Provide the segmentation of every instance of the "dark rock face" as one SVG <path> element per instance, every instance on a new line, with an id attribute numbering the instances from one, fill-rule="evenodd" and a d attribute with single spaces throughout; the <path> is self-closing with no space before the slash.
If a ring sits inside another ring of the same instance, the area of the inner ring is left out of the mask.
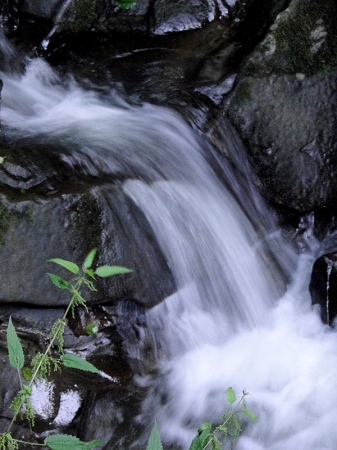
<path id="1" fill-rule="evenodd" d="M 272 202 L 303 212 L 309 211 L 329 203 L 336 194 L 336 176 L 337 124 L 335 111 L 337 106 L 336 83 L 337 70 L 333 70 L 327 76 L 314 76 L 302 78 L 302 74 L 294 75 L 271 75 L 264 77 L 243 77 L 237 84 L 229 105 L 229 118 L 235 125 L 246 143 L 263 185 L 265 194 Z"/>
<path id="2" fill-rule="evenodd" d="M 3 192 L 0 197 L 1 208 L 0 229 L 0 259 L 7 262 L 0 265 L 0 303 L 21 303 L 47 306 L 68 304 L 68 299 L 61 291 L 54 289 L 46 273 L 60 270 L 46 261 L 51 258 L 58 257 L 73 261 L 81 265 L 87 253 L 94 247 L 98 248 L 97 265 L 109 264 L 132 268 L 135 273 L 107 279 L 98 284 L 98 293 L 87 293 L 88 302 L 105 303 L 120 299 L 131 299 L 149 307 L 157 303 L 174 291 L 174 284 L 168 268 L 145 218 L 138 209 L 119 187 L 111 185 L 95 186 L 83 180 L 78 180 L 61 165 L 55 155 L 41 157 L 38 151 L 24 149 L 12 151 L 8 148 L 1 150 L 6 158 L 0 169 L 0 181 Z M 60 276 L 66 276 L 66 272 L 61 269 Z"/>
<path id="3" fill-rule="evenodd" d="M 41 381 L 34 384 L 31 401 L 36 413 L 34 432 L 29 427 L 26 421 L 18 419 L 11 430 L 16 438 L 42 443 L 47 434 L 54 433 L 74 434 L 86 442 L 96 438 L 105 440 L 104 448 L 108 450 L 111 446 L 109 442 L 113 436 L 115 444 L 122 436 L 129 435 L 132 439 L 136 439 L 136 433 L 128 433 L 130 421 L 135 413 L 143 395 L 142 389 L 133 384 L 132 378 L 135 373 L 139 373 L 140 361 L 127 359 L 127 353 L 139 349 L 140 335 L 146 336 L 142 309 L 128 302 L 122 302 L 112 307 L 95 307 L 86 312 L 81 308 L 77 310 L 75 319 L 71 319 L 65 331 L 64 349 L 80 356 L 93 364 L 101 371 L 101 375 L 92 374 L 78 370 L 63 368 L 61 377 L 59 372 L 52 372 L 47 384 Z M 15 371 L 9 364 L 5 334 L 10 315 L 24 350 L 26 368 L 38 351 L 43 352 L 52 325 L 64 312 L 63 308 L 39 309 L 32 309 L 24 307 L 7 306 L 0 308 L 0 359 L 2 363 L 2 374 L 0 382 L 0 396 L 1 430 L 7 429 L 12 413 L 10 402 L 20 387 Z M 94 335 L 88 335 L 85 329 L 87 324 L 95 325 L 96 331 Z M 146 364 L 146 357 L 143 356 L 141 364 Z M 148 356 L 151 349 L 147 348 Z M 151 365 L 149 357 L 147 363 Z"/>
<path id="4" fill-rule="evenodd" d="M 230 159 L 221 125 L 228 117 L 244 141 L 259 178 L 261 190 L 271 203 L 293 211 L 296 219 L 300 214 L 330 205 L 337 193 L 336 175 L 337 167 L 336 110 L 337 44 L 336 40 L 337 14 L 334 0 L 227 0 L 194 0 L 188 1 L 140 0 L 129 10 L 120 9 L 112 0 L 73 0 L 63 12 L 64 1 L 7 1 L 0 5 L 6 33 L 32 55 L 42 55 L 63 74 L 70 72 L 86 87 L 105 93 L 113 87 L 133 103 L 148 101 L 172 106 L 181 112 L 195 128 L 204 130 L 217 149 Z M 93 176 L 76 174 L 49 148 L 40 148 L 20 142 L 12 145 L 1 143 L 1 156 L 7 156 L 0 168 L 0 301 L 0 354 L 3 370 L 0 382 L 0 412 L 2 425 L 6 425 L 11 414 L 9 404 L 18 386 L 11 382 L 12 370 L 8 364 L 6 345 L 4 338 L 9 315 L 13 317 L 27 354 L 27 362 L 41 348 L 53 322 L 61 316 L 68 298 L 51 284 L 46 272 L 55 272 L 65 277 L 67 272 L 45 261 L 56 256 L 81 264 L 91 248 L 98 247 L 97 264 L 122 265 L 133 269 L 134 273 L 100 281 L 97 293 L 84 293 L 90 304 L 89 313 L 79 309 L 66 330 L 66 349 L 81 354 L 106 374 L 106 378 L 65 371 L 63 377 L 53 376 L 51 381 L 55 395 L 47 415 L 39 414 L 36 431 L 75 433 L 84 440 L 106 438 L 105 449 L 111 449 L 120 438 L 121 447 L 130 447 L 123 437 L 131 433 L 125 429 L 136 412 L 143 392 L 132 383 L 133 374 L 153 371 L 152 350 L 147 337 L 143 311 L 159 302 L 175 290 L 174 281 L 145 217 L 123 191 L 118 177 L 97 179 Z M 320 303 L 323 322 L 332 324 L 337 311 L 334 299 L 336 295 L 336 264 L 334 255 L 327 255 L 315 262 L 310 290 L 315 304 Z M 3 70 L 14 69 L 13 60 L 21 60 L 0 37 L 0 63 Z M 62 399 L 70 390 L 75 408 L 67 421 L 61 421 Z M 21 421 L 16 427 L 17 436 L 29 435 L 28 428 Z M 86 325 L 94 323 L 98 328 L 97 336 L 87 336 Z M 49 36 L 56 22 L 56 31 Z M 19 63 L 14 70 L 22 70 Z"/>
<path id="5" fill-rule="evenodd" d="M 264 186 L 264 193 L 273 202 L 296 210 L 302 213 L 328 204 L 336 194 L 336 108 L 337 104 L 336 87 L 337 44 L 335 32 L 337 21 L 337 9 L 334 1 L 321 2 L 315 1 L 293 1 L 288 9 L 279 15 L 267 36 L 259 45 L 241 68 L 237 83 L 227 102 L 226 110 L 230 119 L 244 140 Z"/>
<path id="6" fill-rule="evenodd" d="M 323 256 L 316 261 L 313 267 L 312 275 L 310 285 L 310 291 L 312 298 L 312 303 L 320 306 L 321 317 L 323 322 L 329 325 L 333 325 L 337 315 L 337 259 L 336 254 L 329 254 Z"/>

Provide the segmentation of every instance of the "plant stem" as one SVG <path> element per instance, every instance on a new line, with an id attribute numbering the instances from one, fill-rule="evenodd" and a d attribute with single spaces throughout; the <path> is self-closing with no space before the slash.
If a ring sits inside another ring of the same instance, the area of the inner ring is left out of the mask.
<path id="1" fill-rule="evenodd" d="M 51 337 L 50 342 L 47 348 L 44 353 L 46 356 L 50 351 L 59 332 L 62 326 L 61 323 L 56 329 L 54 333 Z M 75 286 L 71 288 L 71 292 L 79 292 L 80 288 L 83 283 L 84 278 L 83 276 L 76 280 Z M 73 294 L 69 303 L 63 315 L 61 320 L 65 320 L 74 302 L 75 298 L 75 294 Z M 40 363 L 36 368 L 28 385 L 30 387 L 31 387 L 36 378 L 40 368 L 43 360 L 41 359 Z M 16 420 L 19 413 L 23 405 L 22 401 L 19 410 L 14 415 L 11 422 L 8 427 L 7 434 Z M 20 374 L 19 372 L 19 377 L 21 388 L 23 390 L 22 383 Z M 41 445 L 40 443 L 36 445 Z"/>
<path id="2" fill-rule="evenodd" d="M 47 445 L 43 444 L 24 441 L 17 439 L 12 439 L 15 441 L 19 443 L 22 443 L 27 445 L 36 446 L 40 446 L 47 447 L 45 446 Z"/>

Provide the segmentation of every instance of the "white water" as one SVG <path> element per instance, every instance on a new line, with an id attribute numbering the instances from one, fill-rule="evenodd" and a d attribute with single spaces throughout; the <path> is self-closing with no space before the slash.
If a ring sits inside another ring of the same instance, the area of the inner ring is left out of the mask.
<path id="1" fill-rule="evenodd" d="M 246 388 L 250 393 L 249 408 L 259 419 L 259 423 L 248 423 L 235 448 L 239 450 L 336 450 L 337 443 L 337 334 L 319 321 L 317 311 L 312 310 L 308 287 L 314 257 L 306 253 L 299 258 L 292 282 L 283 296 L 278 298 L 282 275 L 270 259 L 265 256 L 261 236 L 272 231 L 261 228 L 257 234 L 249 219 L 232 196 L 219 182 L 204 158 L 199 140 L 176 114 L 166 109 L 147 105 L 141 108 L 133 108 L 111 97 L 103 99 L 91 92 L 84 92 L 72 82 L 63 87 L 57 77 L 42 60 L 31 63 L 24 78 L 0 75 L 4 82 L 3 97 L 3 129 L 7 136 L 59 142 L 62 158 L 78 170 L 95 175 L 121 173 L 128 174 L 130 179 L 124 183 L 125 192 L 142 208 L 152 226 L 177 282 L 179 291 L 149 312 L 148 322 L 157 341 L 160 374 L 156 380 L 145 377 L 138 382 L 149 386 L 149 394 L 139 421 L 152 420 L 156 415 L 164 442 L 178 442 L 186 450 L 199 424 L 206 420 L 216 421 L 226 406 L 225 391 L 231 385 L 237 393 Z M 254 202 L 247 197 L 252 216 Z M 64 147 L 73 148 L 73 153 L 63 152 Z M 311 236 L 310 248 L 318 245 Z M 261 217 L 268 211 L 260 211 Z M 279 253 L 288 253 L 279 248 Z M 291 265 L 293 261 L 282 261 Z"/>

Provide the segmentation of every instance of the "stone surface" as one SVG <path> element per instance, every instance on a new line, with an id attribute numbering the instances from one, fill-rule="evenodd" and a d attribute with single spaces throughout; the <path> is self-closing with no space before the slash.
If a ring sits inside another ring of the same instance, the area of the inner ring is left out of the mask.
<path id="1" fill-rule="evenodd" d="M 337 258 L 336 254 L 328 254 L 317 259 L 313 267 L 310 285 L 310 292 L 313 305 L 319 305 L 320 309 L 320 314 L 323 322 L 329 325 L 334 325 L 337 314 Z"/>
<path id="2" fill-rule="evenodd" d="M 264 195 L 274 203 L 285 206 L 303 213 L 329 204 L 337 193 L 336 174 L 337 165 L 336 154 L 336 108 L 337 104 L 336 89 L 337 42 L 335 32 L 337 24 L 337 9 L 334 1 L 321 2 L 317 1 L 300 1 L 294 0 L 286 11 L 280 14 L 264 40 L 260 43 L 241 68 L 234 90 L 230 93 L 226 103 L 226 113 L 246 144 L 254 164 L 262 182 Z"/>
<path id="3" fill-rule="evenodd" d="M 44 54 L 63 75 L 70 72 L 85 86 L 107 94 L 112 86 L 134 104 L 145 100 L 170 105 L 184 114 L 197 130 L 207 130 L 208 137 L 240 175 L 226 182 L 240 194 L 243 209 L 247 200 L 246 161 L 235 157 L 241 144 L 236 135 L 238 147 L 230 150 L 227 116 L 244 140 L 259 177 L 257 183 L 270 202 L 296 212 L 294 222 L 298 215 L 314 209 L 303 226 L 303 233 L 312 231 L 312 222 L 337 194 L 335 181 L 337 165 L 336 132 L 336 9 L 333 0 L 293 0 L 290 6 L 269 29 L 275 18 L 288 4 L 287 0 L 207 1 L 176 2 L 166 9 L 167 2 L 141 0 L 129 11 L 121 10 L 112 2 L 98 1 L 72 3 Z M 135 273 L 100 281 L 97 293 L 84 293 L 90 304 L 89 312 L 79 308 L 66 329 L 65 344 L 67 350 L 82 355 L 104 372 L 105 376 L 101 377 L 66 370 L 63 376 L 52 376 L 50 390 L 54 395 L 52 401 L 34 402 L 39 413 L 36 430 L 40 440 L 44 431 L 73 433 L 85 440 L 104 437 L 106 450 L 114 447 L 117 440 L 122 448 L 130 448 L 128 425 L 137 412 L 143 393 L 132 381 L 135 374 L 151 373 L 155 368 L 144 317 L 145 309 L 158 303 L 175 289 L 174 281 L 145 218 L 119 187 L 129 172 L 97 180 L 93 173 L 79 174 L 58 157 L 57 149 L 18 143 L 2 143 L 0 155 L 7 157 L 0 168 L 0 358 L 3 370 L 0 385 L 1 425 L 8 424 L 11 414 L 9 404 L 17 386 L 8 363 L 5 336 L 9 315 L 13 318 L 27 355 L 27 362 L 43 346 L 53 321 L 62 315 L 68 298 L 52 284 L 45 272 L 56 272 L 66 278 L 67 272 L 45 261 L 57 256 L 81 264 L 90 249 L 98 247 L 96 264 L 117 264 L 133 268 Z M 54 25 L 56 2 L 50 2 L 50 13 L 39 12 L 44 2 L 25 3 L 24 15 L 17 14 L 23 3 L 6 1 L 0 7 L 8 6 L 10 12 L 5 28 L 12 31 L 7 35 L 30 39 L 29 48 L 38 46 Z M 314 303 L 321 303 L 322 320 L 331 325 L 337 312 L 335 304 L 335 256 L 329 254 L 316 262 L 312 276 L 311 291 Z M 34 437 L 24 422 L 14 427 L 17 435 Z M 98 328 L 97 335 L 89 337 L 85 329 L 91 324 Z M 73 406 L 67 414 L 63 407 L 66 402 Z M 8 58 L 8 47 L 3 45 L 0 50 Z M 217 156 L 212 155 L 215 169 L 218 173 Z M 303 238 L 301 250 L 305 252 L 307 240 Z M 257 230 L 261 224 L 258 217 L 255 222 Z M 139 430 L 133 429 L 132 434 L 135 439 Z M 234 186 L 239 178 L 243 187 Z"/>
<path id="4" fill-rule="evenodd" d="M 46 261 L 56 257 L 72 261 L 81 266 L 87 253 L 94 247 L 99 248 L 95 265 L 117 265 L 131 268 L 135 273 L 103 279 L 98 282 L 98 294 L 87 292 L 88 302 L 105 303 L 120 299 L 132 299 L 144 305 L 151 306 L 159 302 L 174 290 L 174 284 L 168 268 L 144 216 L 119 187 L 110 184 L 94 186 L 72 177 L 64 170 L 63 174 L 56 156 L 45 155 L 42 159 L 38 152 L 17 149 L 12 152 L 7 146 L 5 162 L 0 168 L 0 183 L 2 190 L 0 197 L 1 210 L 0 225 L 0 260 L 7 262 L 0 265 L 0 303 L 19 303 L 49 306 L 64 305 L 68 302 L 67 296 L 51 284 L 46 272 L 54 272 L 69 279 L 69 272 Z M 60 169 L 56 176 L 56 168 Z"/>
<path id="5" fill-rule="evenodd" d="M 142 398 L 142 389 L 133 384 L 132 379 L 137 371 L 127 362 L 128 354 L 136 354 L 133 346 L 141 340 L 138 333 L 137 339 L 131 338 L 135 331 L 145 336 L 141 308 L 131 302 L 122 302 L 114 307 L 90 307 L 88 312 L 81 308 L 77 310 L 75 319 L 70 319 L 65 331 L 64 350 L 85 359 L 93 364 L 101 371 L 100 375 L 73 369 L 63 368 L 61 377 L 58 372 L 52 372 L 46 384 L 40 380 L 33 384 L 31 402 L 36 413 L 34 431 L 32 432 L 27 421 L 18 419 L 12 429 L 14 437 L 41 443 L 47 435 L 57 433 L 72 434 L 87 442 L 97 437 L 106 441 L 104 448 L 109 449 L 109 441 L 114 434 L 114 443 L 119 436 L 127 434 L 123 423 L 128 424 Z M 9 365 L 6 341 L 6 331 L 10 315 L 23 348 L 26 368 L 37 352 L 44 352 L 52 323 L 62 316 L 64 309 L 54 308 L 47 310 L 18 306 L 0 307 L 0 359 L 2 366 L 2 375 L 0 381 L 0 399 L 1 429 L 6 429 L 13 414 L 10 404 L 20 387 L 16 371 Z M 97 330 L 95 334 L 89 336 L 85 329 L 87 324 L 95 324 Z M 53 350 L 53 356 L 57 358 L 57 352 Z M 122 334 L 129 336 L 126 340 Z"/>

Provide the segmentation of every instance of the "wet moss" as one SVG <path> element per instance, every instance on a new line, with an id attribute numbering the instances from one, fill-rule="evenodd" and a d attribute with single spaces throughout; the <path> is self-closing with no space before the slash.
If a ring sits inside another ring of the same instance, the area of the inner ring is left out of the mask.
<path id="1" fill-rule="evenodd" d="M 62 17 L 62 19 L 59 24 L 59 29 L 63 31 L 77 32 L 84 31 L 91 29 L 94 23 L 97 18 L 96 7 L 96 0 L 73 0 L 69 5 Z"/>
<path id="2" fill-rule="evenodd" d="M 288 73 L 302 73 L 306 75 L 324 75 L 333 67 L 337 66 L 337 9 L 335 0 L 294 0 L 290 7 L 279 16 L 266 38 L 260 45 L 257 52 L 246 66 L 246 72 L 255 73 L 277 72 Z"/>
<path id="3" fill-rule="evenodd" d="M 251 84 L 250 80 L 246 78 L 241 81 L 238 85 L 235 91 L 235 98 L 238 103 L 248 102 L 252 100 L 251 85 Z"/>

